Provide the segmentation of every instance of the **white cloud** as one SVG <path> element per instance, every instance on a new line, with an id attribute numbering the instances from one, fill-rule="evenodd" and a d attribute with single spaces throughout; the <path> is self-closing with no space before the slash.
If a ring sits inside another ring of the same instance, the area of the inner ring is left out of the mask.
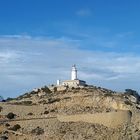
<path id="1" fill-rule="evenodd" d="M 79 48 L 80 42 L 74 41 L 70 39 L 65 38 L 59 39 L 53 39 L 38 37 L 36 38 L 32 37 L 26 38 L 22 37 L 16 38 L 12 38 L 12 36 L 7 36 L 0 38 L 0 74 L 1 72 L 0 79 L 0 84 L 2 88 L 0 89 L 0 93 L 5 94 L 5 97 L 9 96 L 13 96 L 17 95 L 20 91 L 22 92 L 26 90 L 46 84 L 55 82 L 59 78 L 63 80 L 70 78 L 70 70 L 72 64 L 77 64 L 79 72 L 79 78 L 85 80 L 92 84 L 95 83 L 95 84 L 110 88 L 119 90 L 127 87 L 132 88 L 136 88 L 134 89 L 140 90 L 136 83 L 140 81 L 139 77 L 140 73 L 139 68 L 140 70 L 140 57 L 138 56 L 126 53 L 127 54 L 119 53 L 99 52 L 83 50 Z M 9 91 L 12 95 L 8 95 Z"/>
<path id="2" fill-rule="evenodd" d="M 3 64 L 11 62 L 13 60 L 18 59 L 19 55 L 13 51 L 12 50 L 10 51 L 5 50 L 7 51 L 1 51 L 0 54 L 0 64 Z"/>
<path id="3" fill-rule="evenodd" d="M 15 39 L 13 38 L 21 39 L 19 38 L 24 39 L 31 39 L 31 36 L 27 35 L 18 35 L 14 34 L 16 35 L 0 35 L 0 38 L 12 38 Z"/>

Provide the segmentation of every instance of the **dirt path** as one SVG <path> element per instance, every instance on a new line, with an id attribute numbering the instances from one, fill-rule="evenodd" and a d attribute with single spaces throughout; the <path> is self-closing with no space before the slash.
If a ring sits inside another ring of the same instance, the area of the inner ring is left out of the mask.
<path id="1" fill-rule="evenodd" d="M 58 117 L 42 117 L 44 118 L 38 117 L 40 118 L 35 118 L 21 119 L 14 119 L 8 120 L 6 119 L 0 120 L 0 124 L 4 123 L 5 122 L 12 122 L 21 121 L 34 120 L 39 120 L 43 119 L 41 120 L 46 119 L 53 119 Z"/>

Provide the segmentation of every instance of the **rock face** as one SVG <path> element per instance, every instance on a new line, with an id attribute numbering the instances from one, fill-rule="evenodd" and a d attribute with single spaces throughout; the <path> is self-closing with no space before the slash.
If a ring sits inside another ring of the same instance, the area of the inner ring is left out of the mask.
<path id="1" fill-rule="evenodd" d="M 50 89 L 46 86 L 39 89 L 36 89 L 31 92 L 22 95 L 17 98 L 4 103 L 0 103 L 1 109 L 2 107 L 0 118 L 0 137 L 6 137 L 9 139 L 32 140 L 30 139 L 39 140 L 37 139 L 46 140 L 97 140 L 125 140 L 140 139 L 140 103 L 138 94 L 132 94 L 129 89 L 130 94 L 124 93 L 119 93 L 106 89 L 98 87 L 92 86 L 83 87 L 77 88 L 61 88 L 61 90 L 56 87 Z M 6 117 L 10 112 L 16 115 L 11 120 Z M 21 126 L 17 129 L 10 129 L 16 126 Z"/>

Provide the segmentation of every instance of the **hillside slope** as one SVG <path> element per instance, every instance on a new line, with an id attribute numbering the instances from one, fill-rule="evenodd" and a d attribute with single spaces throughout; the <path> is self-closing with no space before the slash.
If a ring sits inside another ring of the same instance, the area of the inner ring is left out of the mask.
<path id="1" fill-rule="evenodd" d="M 23 140 L 32 140 L 30 139 L 37 140 L 47 140 L 92 140 L 96 139 L 105 140 L 123 140 L 140 139 L 140 99 L 137 94 L 125 93 L 119 93 L 106 89 L 98 87 L 92 86 L 83 87 L 79 88 L 68 88 L 64 90 L 58 91 L 56 87 L 50 90 L 47 86 L 34 90 L 33 91 L 20 96 L 15 99 L 8 101 L 4 103 L 0 103 L 1 108 L 0 129 L 0 134 L 3 139 L 8 138 L 12 140 Z"/>

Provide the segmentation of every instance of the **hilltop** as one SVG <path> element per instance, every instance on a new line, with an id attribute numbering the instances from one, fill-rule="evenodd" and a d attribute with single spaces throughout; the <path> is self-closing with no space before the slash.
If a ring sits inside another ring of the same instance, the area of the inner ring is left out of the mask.
<path id="1" fill-rule="evenodd" d="M 124 93 L 120 93 L 107 89 L 99 87 L 93 86 L 86 86 L 74 88 L 75 87 L 70 88 L 66 87 L 66 88 L 49 87 L 45 86 L 43 87 L 24 94 L 14 99 L 5 102 L 0 104 L 1 111 L 0 126 L 0 137 L 4 139 L 8 138 L 14 140 L 18 139 L 22 140 L 44 140 L 92 140 L 96 139 L 107 140 L 123 140 L 140 139 L 140 99 L 139 95 L 135 91 L 128 89 Z"/>

